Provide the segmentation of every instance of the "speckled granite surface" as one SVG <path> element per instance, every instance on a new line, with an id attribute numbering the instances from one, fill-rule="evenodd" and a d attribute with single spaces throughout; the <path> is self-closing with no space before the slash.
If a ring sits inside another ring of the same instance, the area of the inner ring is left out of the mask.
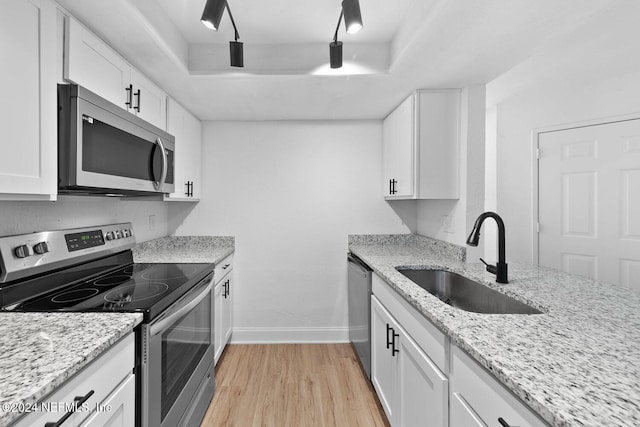
<path id="1" fill-rule="evenodd" d="M 425 236 L 413 234 L 375 234 L 373 235 L 348 235 L 348 241 L 349 245 L 388 245 L 411 246 L 429 250 L 431 254 L 442 257 L 450 258 L 460 261 L 465 261 L 466 257 L 466 248 L 464 247 Z"/>
<path id="2" fill-rule="evenodd" d="M 31 403 L 39 401 L 127 334 L 142 321 L 142 314 L 110 313 L 0 313 L 0 427 L 7 426 L 20 417 L 20 413 L 3 411 L 2 404 L 9 403 Z"/>
<path id="3" fill-rule="evenodd" d="M 234 252 L 235 246 L 235 239 L 231 236 L 171 236 L 140 243 L 133 248 L 133 254 L 134 262 L 139 263 L 209 263 L 216 264 L 230 254 Z"/>
<path id="4" fill-rule="evenodd" d="M 562 273 L 555 270 L 520 264 L 509 263 L 509 284 L 497 285 L 494 276 L 486 272 L 480 263 L 466 263 L 417 245 L 395 244 L 350 244 L 350 249 L 370 266 L 394 289 L 451 338 L 452 343 L 462 348 L 553 426 L 640 426 L 640 296 L 639 292 Z M 453 271 L 480 282 L 542 310 L 545 314 L 531 315 L 512 315 L 480 314 L 463 311 L 445 304 L 396 271 L 399 266 L 414 268 L 432 268 Z"/>

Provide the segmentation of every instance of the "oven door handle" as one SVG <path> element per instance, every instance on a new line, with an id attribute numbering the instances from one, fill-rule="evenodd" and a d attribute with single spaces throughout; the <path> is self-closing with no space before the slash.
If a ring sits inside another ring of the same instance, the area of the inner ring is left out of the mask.
<path id="1" fill-rule="evenodd" d="M 207 294 L 213 289 L 213 273 L 204 280 L 209 280 L 208 284 L 204 289 L 195 296 L 191 297 L 188 301 L 179 301 L 178 306 L 176 309 L 164 315 L 150 326 L 150 335 L 155 336 L 167 329 L 167 326 L 171 324 L 181 317 L 186 314 L 206 298 Z"/>
<path id="2" fill-rule="evenodd" d="M 159 147 L 161 151 L 162 161 L 162 170 L 160 180 L 156 182 L 154 182 L 154 186 L 157 191 L 161 191 L 163 185 L 166 179 L 168 168 L 168 161 L 166 157 L 167 155 L 166 150 L 162 141 L 160 137 L 158 137 L 155 142 Z"/>

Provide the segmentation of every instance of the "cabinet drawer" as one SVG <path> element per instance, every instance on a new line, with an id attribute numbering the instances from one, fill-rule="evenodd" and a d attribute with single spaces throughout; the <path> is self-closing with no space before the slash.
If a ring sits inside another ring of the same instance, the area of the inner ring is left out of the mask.
<path id="1" fill-rule="evenodd" d="M 231 254 L 225 258 L 220 262 L 215 264 L 214 273 L 214 283 L 217 285 L 223 278 L 227 276 L 229 272 L 233 269 L 233 254 Z"/>
<path id="2" fill-rule="evenodd" d="M 75 396 L 86 396 L 90 391 L 94 392 L 87 400 L 80 410 L 76 412 L 63 423 L 64 427 L 77 426 L 95 410 L 96 406 L 105 400 L 132 371 L 134 367 L 134 334 L 132 332 L 75 375 L 52 394 L 43 400 L 38 406 L 39 412 L 30 414 L 18 422 L 17 427 L 28 427 L 38 425 L 44 425 L 48 422 L 56 422 L 68 412 L 65 406 L 73 404 Z"/>
<path id="3" fill-rule="evenodd" d="M 448 338 L 439 330 L 423 315 L 412 306 L 401 296 L 396 292 L 381 278 L 377 274 L 373 274 L 372 281 L 372 292 L 403 327 L 412 338 L 418 345 L 431 359 L 442 372 L 448 372 L 446 349 L 448 346 Z"/>
<path id="4" fill-rule="evenodd" d="M 526 427 L 543 427 L 548 425 L 476 362 L 456 346 L 452 346 L 452 357 L 450 378 L 453 397 L 452 402 L 457 398 L 460 404 L 451 404 L 451 412 L 452 427 L 463 424 L 454 424 L 453 421 L 459 419 L 467 419 L 472 415 L 475 422 L 479 417 L 484 424 L 478 422 L 474 425 L 500 426 L 499 417 L 511 426 Z M 465 409 L 468 414 L 452 413 L 461 409 Z"/>

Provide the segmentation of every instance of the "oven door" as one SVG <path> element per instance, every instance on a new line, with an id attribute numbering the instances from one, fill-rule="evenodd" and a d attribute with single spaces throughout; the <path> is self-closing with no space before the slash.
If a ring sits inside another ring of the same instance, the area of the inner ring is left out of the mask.
<path id="1" fill-rule="evenodd" d="M 201 421 L 213 395 L 214 387 L 213 308 L 213 276 L 210 275 L 149 325 L 144 325 L 142 329 L 143 336 L 141 372 L 141 405 L 142 426 L 149 427 L 188 425 L 189 421 L 198 418 L 197 425 Z"/>

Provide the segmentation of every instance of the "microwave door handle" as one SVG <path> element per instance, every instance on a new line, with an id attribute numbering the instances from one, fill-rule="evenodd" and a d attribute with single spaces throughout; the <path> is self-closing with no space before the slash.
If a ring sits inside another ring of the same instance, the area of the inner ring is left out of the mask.
<path id="1" fill-rule="evenodd" d="M 162 332 L 164 332 L 168 326 L 172 324 L 177 320 L 189 312 L 203 300 L 204 300 L 213 287 L 213 276 L 211 276 L 209 283 L 202 292 L 198 293 L 198 295 L 172 312 L 164 316 L 155 323 L 150 326 L 150 335 L 155 336 Z"/>
<path id="2" fill-rule="evenodd" d="M 168 168 L 168 162 L 165 148 L 160 137 L 158 137 L 155 143 L 160 147 L 162 159 L 162 171 L 161 176 L 159 181 L 154 182 L 154 186 L 156 190 L 161 191 L 163 185 L 166 179 L 167 172 Z"/>

